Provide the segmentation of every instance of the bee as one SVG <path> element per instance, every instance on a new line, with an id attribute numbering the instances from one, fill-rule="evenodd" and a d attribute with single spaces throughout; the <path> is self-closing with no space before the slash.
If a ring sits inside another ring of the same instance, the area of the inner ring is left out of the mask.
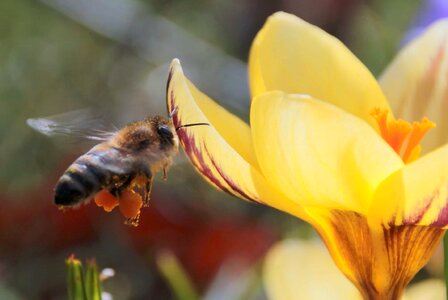
<path id="1" fill-rule="evenodd" d="M 54 189 L 54 203 L 61 208 L 72 208 L 88 202 L 101 192 L 106 192 L 110 197 L 114 197 L 120 201 L 124 195 L 133 195 L 137 189 L 137 200 L 142 199 L 142 206 L 148 206 L 154 176 L 158 171 L 163 171 L 163 178 L 167 179 L 167 173 L 178 150 L 179 142 L 176 131 L 183 127 L 202 125 L 210 125 L 206 123 L 197 123 L 187 124 L 174 128 L 171 118 L 175 112 L 175 108 L 168 118 L 160 116 L 150 117 L 143 120 L 130 123 L 120 130 L 110 131 L 96 131 L 102 134 L 92 134 L 85 136 L 90 139 L 102 141 L 84 154 L 78 157 L 67 169 L 59 179 Z M 57 118 L 49 118 L 47 119 L 28 119 L 27 122 L 29 126 L 46 135 L 61 133 L 77 132 L 73 124 L 69 126 L 53 121 Z M 136 214 L 128 217 L 125 223 L 129 225 L 137 226 L 139 219 L 139 208 Z M 74 114 L 79 116 L 79 111 Z"/>

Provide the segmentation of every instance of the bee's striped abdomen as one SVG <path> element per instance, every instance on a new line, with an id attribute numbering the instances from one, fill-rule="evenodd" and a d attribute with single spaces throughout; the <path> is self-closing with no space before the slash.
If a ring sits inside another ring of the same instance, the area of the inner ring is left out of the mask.
<path id="1" fill-rule="evenodd" d="M 110 165 L 114 160 L 111 155 L 115 154 L 114 152 L 97 150 L 94 149 L 81 156 L 70 166 L 59 180 L 55 188 L 55 196 L 54 200 L 57 205 L 71 206 L 79 204 L 91 197 L 96 193 L 104 186 L 108 184 L 113 174 L 110 169 Z"/>

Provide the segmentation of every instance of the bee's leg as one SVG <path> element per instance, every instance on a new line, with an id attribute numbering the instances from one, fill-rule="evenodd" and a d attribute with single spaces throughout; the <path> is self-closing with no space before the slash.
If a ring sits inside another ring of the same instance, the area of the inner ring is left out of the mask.
<path id="1" fill-rule="evenodd" d="M 168 166 L 167 165 L 163 167 L 163 175 L 162 179 L 164 180 L 168 180 L 167 179 Z"/>
<path id="2" fill-rule="evenodd" d="M 144 207 L 148 207 L 149 206 L 150 196 L 152 189 L 153 178 L 152 176 L 147 178 L 147 181 L 145 185 L 144 197 L 143 201 L 143 205 Z"/>
<path id="3" fill-rule="evenodd" d="M 142 174 L 146 179 L 146 182 L 144 187 L 143 204 L 144 207 L 148 207 L 149 206 L 150 196 L 152 189 L 153 176 L 150 168 L 148 167 L 141 170 Z"/>

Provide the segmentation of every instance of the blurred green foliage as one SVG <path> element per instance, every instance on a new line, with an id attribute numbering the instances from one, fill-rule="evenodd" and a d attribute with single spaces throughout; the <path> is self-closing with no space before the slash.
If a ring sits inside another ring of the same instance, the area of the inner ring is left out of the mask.
<path id="1" fill-rule="evenodd" d="M 422 1 L 420 0 L 375 0 L 361 6 L 359 10 L 354 16 L 348 40 L 348 44 L 351 49 L 364 64 L 371 70 L 374 75 L 379 76 L 386 66 L 398 52 L 401 40 L 414 18 L 415 13 Z"/>
<path id="2" fill-rule="evenodd" d="M 200 299 L 199 296 L 195 290 L 192 283 L 187 274 L 176 257 L 170 252 L 165 252 L 158 255 L 157 262 L 158 267 L 161 273 L 165 278 L 176 296 L 176 299 L 181 300 L 196 300 Z"/>
<path id="3" fill-rule="evenodd" d="M 37 2 L 21 0 L 5 0 L 0 3 L 0 155 L 0 183 L 3 192 L 27 188 L 30 183 L 42 182 L 49 171 L 56 164 L 62 153 L 47 139 L 31 131 L 25 124 L 26 118 L 58 113 L 89 105 L 95 100 L 93 92 L 100 86 L 104 86 L 104 63 L 108 42 L 57 13 Z"/>

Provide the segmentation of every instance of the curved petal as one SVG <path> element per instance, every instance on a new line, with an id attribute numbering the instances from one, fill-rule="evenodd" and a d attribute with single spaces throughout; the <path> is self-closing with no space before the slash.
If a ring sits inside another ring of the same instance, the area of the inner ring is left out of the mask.
<path id="1" fill-rule="evenodd" d="M 269 92 L 254 99 L 251 109 L 251 125 L 256 155 L 261 169 L 267 180 L 282 191 L 290 198 L 305 206 L 316 206 L 350 210 L 365 214 L 370 203 L 371 197 L 378 184 L 394 171 L 402 167 L 403 163 L 399 157 L 379 136 L 373 129 L 360 119 L 332 105 L 304 95 L 288 95 L 282 92 Z"/>
<path id="2" fill-rule="evenodd" d="M 370 114 L 373 108 L 389 109 L 388 104 L 376 80 L 368 70 L 339 40 L 320 29 L 290 14 L 279 12 L 270 17 L 253 42 L 249 59 L 249 72 L 251 93 L 254 97 L 270 90 L 281 90 L 288 93 L 297 93 L 308 94 L 314 97 L 334 104 L 343 109 L 363 119 L 376 128 L 376 124 Z"/>
<path id="3" fill-rule="evenodd" d="M 430 132 L 422 143 L 424 149 L 432 149 L 444 143 L 448 137 L 448 121 L 446 114 L 448 107 L 448 19 L 433 24 L 425 33 L 405 47 L 397 56 L 381 76 L 380 83 L 386 96 L 389 100 L 393 110 L 396 116 L 410 121 L 419 120 L 425 115 L 437 124 L 437 129 Z"/>
<path id="4" fill-rule="evenodd" d="M 448 144 L 407 165 L 391 176 L 381 184 L 375 194 L 370 214 L 371 222 L 387 225 L 422 225 L 446 228 L 448 223 Z"/>
<path id="5" fill-rule="evenodd" d="M 355 286 L 339 271 L 322 243 L 317 241 L 293 240 L 285 240 L 275 245 L 269 252 L 264 262 L 263 275 L 263 280 L 269 299 L 274 300 L 293 300 L 299 298 L 305 300 L 325 300 L 329 299 L 340 300 L 357 299 L 361 300 L 362 298 Z"/>
<path id="6" fill-rule="evenodd" d="M 172 63 L 167 88 L 167 99 L 169 112 L 176 109 L 173 115 L 173 122 L 176 128 L 182 125 L 193 123 L 207 123 L 211 126 L 184 127 L 177 130 L 179 140 L 191 162 L 206 180 L 216 187 L 230 194 L 244 199 L 266 204 L 300 217 L 306 220 L 307 217 L 300 205 L 290 201 L 268 183 L 259 171 L 252 148 L 251 139 L 251 133 L 248 125 L 221 107 L 197 89 L 184 75 L 179 62 L 176 58 Z"/>

